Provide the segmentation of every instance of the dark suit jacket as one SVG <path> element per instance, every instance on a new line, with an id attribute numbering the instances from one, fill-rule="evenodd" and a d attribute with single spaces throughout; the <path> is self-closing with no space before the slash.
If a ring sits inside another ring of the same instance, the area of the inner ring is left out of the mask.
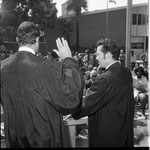
<path id="1" fill-rule="evenodd" d="M 82 98 L 83 84 L 84 79 L 80 73 L 76 63 L 72 58 L 66 58 L 62 64 L 54 61 L 48 60 L 43 60 L 28 52 L 21 51 L 16 53 L 5 60 L 1 62 L 1 99 L 4 110 L 5 120 L 5 136 L 7 147 L 63 147 L 70 146 L 67 144 L 69 138 L 66 134 L 62 115 L 66 115 L 75 112 L 79 105 Z"/>
<path id="2" fill-rule="evenodd" d="M 130 71 L 126 68 L 117 62 L 108 68 L 105 73 L 104 73 L 94 82 L 90 88 L 89 93 L 85 98 L 85 106 L 81 108 L 81 109 L 78 113 L 73 115 L 74 119 L 78 119 L 81 117 L 88 116 L 89 146 L 92 147 L 132 147 L 133 145 L 133 129 L 134 107 L 134 102 L 132 82 L 132 77 Z"/>

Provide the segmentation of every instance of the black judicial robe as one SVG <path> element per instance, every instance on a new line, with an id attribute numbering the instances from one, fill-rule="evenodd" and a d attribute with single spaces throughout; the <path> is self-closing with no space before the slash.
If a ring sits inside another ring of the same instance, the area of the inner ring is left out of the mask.
<path id="1" fill-rule="evenodd" d="M 104 73 L 94 82 L 90 88 L 89 93 L 84 100 L 84 105 L 78 113 L 72 115 L 74 119 L 78 119 L 82 117 L 88 116 L 88 123 L 89 143 L 89 147 L 133 147 L 133 130 L 134 108 L 134 101 L 132 83 L 132 77 L 130 71 L 126 68 L 117 62 L 108 68 L 105 73 Z"/>
<path id="2" fill-rule="evenodd" d="M 68 143 L 69 139 L 68 135 L 65 129 L 62 115 L 67 115 L 75 112 L 78 107 L 81 103 L 83 89 L 84 79 L 80 73 L 75 61 L 71 58 L 66 58 L 63 62 L 63 64 L 54 61 L 48 60 L 43 60 L 28 52 L 22 51 L 16 53 L 5 60 L 1 62 L 1 97 L 2 105 L 4 109 L 4 115 L 5 135 L 6 143 L 7 147 L 42 147 L 65 147 L 70 146 Z"/>

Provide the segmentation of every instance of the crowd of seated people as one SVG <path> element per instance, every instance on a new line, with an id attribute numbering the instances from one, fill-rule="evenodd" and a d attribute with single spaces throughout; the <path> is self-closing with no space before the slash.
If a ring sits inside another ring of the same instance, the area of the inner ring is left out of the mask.
<path id="1" fill-rule="evenodd" d="M 145 118 L 146 118 L 145 111 L 148 105 L 148 67 L 147 67 L 144 62 L 143 65 L 139 65 L 138 63 L 134 63 L 134 65 L 131 61 L 131 71 L 133 78 L 134 95 L 135 99 L 135 104 L 140 103 L 142 111 L 142 117 Z M 97 66 L 93 60 L 95 54 L 91 54 L 87 49 L 85 52 L 85 56 L 83 57 L 80 56 L 80 53 L 76 52 L 74 53 L 73 58 L 76 60 L 83 75 L 85 80 L 85 86 L 83 96 L 87 94 L 90 87 L 96 78 L 102 74 L 105 70 L 105 69 L 98 66 Z M 48 51 L 46 56 L 43 56 L 39 51 L 36 55 L 41 58 L 44 59 L 52 59 L 56 61 L 60 61 L 59 58 L 56 53 L 52 51 L 53 52 Z M 7 50 L 2 44 L 1 49 L 4 49 L 5 52 L 1 53 L 0 57 L 1 61 L 5 59 L 14 53 L 13 50 Z M 120 54 L 122 54 L 121 51 Z M 121 60 L 120 63 L 122 63 Z"/>
<path id="2" fill-rule="evenodd" d="M 14 54 L 14 51 L 10 49 L 6 48 L 3 44 L 1 45 L 0 46 L 0 61 L 1 61 Z"/>

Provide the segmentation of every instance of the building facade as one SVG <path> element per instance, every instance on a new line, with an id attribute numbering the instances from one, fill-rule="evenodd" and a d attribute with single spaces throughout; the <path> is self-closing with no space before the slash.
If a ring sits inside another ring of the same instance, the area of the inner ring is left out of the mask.
<path id="1" fill-rule="evenodd" d="M 82 47 L 90 48 L 95 44 L 97 40 L 108 37 L 113 39 L 117 41 L 121 47 L 125 50 L 126 40 L 126 16 L 127 6 L 123 7 L 119 7 L 115 8 L 100 10 L 99 10 L 83 13 L 79 18 L 79 46 Z M 144 52 L 148 49 L 148 3 L 142 3 L 144 4 L 133 5 L 132 8 L 132 24 L 131 33 L 131 48 L 137 56 L 138 57 Z M 61 17 L 57 19 L 62 19 L 70 17 L 74 17 L 73 13 L 71 12 L 67 12 L 66 7 L 66 3 L 64 3 L 62 9 L 64 9 Z M 74 29 L 70 36 L 71 46 L 76 45 L 76 32 L 75 27 Z"/>
<path id="2" fill-rule="evenodd" d="M 82 14 L 79 18 L 79 47 L 86 49 L 91 49 L 95 45 L 97 41 L 103 38 L 107 38 L 108 37 L 113 39 L 116 40 L 119 45 L 124 51 L 125 53 L 126 39 L 126 17 L 127 7 L 117 7 L 119 8 L 114 8 L 94 11 L 82 13 Z M 139 58 L 140 55 L 148 49 L 148 34 L 149 28 L 148 30 L 149 25 L 148 16 L 148 3 L 143 3 L 145 4 L 135 5 L 132 8 L 132 25 L 131 44 L 131 48 L 137 56 Z M 74 19 L 74 15 L 73 12 L 67 13 L 65 9 L 67 8 L 66 2 L 62 7 L 65 11 L 64 15 L 60 16 L 57 21 L 57 25 L 53 28 L 47 28 L 45 31 L 46 38 L 45 42 L 41 43 L 40 50 L 40 51 L 43 55 L 47 55 L 47 51 L 52 51 L 52 50 L 57 48 L 56 43 L 56 39 L 59 37 L 64 37 L 67 39 L 65 34 L 64 33 L 63 28 L 64 28 L 62 24 L 60 23 L 62 19 L 69 18 L 70 18 Z M 76 47 L 76 28 L 75 23 L 74 21 L 73 29 L 74 30 L 70 32 L 69 39 L 69 43 L 71 47 Z M 8 49 L 13 49 L 15 53 L 16 50 L 17 52 L 16 43 L 8 43 L 6 42 L 5 44 Z"/>
<path id="3" fill-rule="evenodd" d="M 69 1 L 68 1 L 62 4 L 62 16 L 73 14 L 75 13 L 73 11 L 69 11 L 67 10 L 67 6 Z"/>

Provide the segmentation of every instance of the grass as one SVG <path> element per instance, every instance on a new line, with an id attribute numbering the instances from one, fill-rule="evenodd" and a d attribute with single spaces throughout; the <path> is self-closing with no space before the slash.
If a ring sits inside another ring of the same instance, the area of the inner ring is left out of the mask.
<path id="1" fill-rule="evenodd" d="M 134 146 L 137 147 L 148 147 L 150 146 L 149 143 L 150 138 L 148 133 L 149 133 L 148 126 L 150 122 L 149 123 L 149 118 L 145 119 L 137 120 L 134 120 Z M 141 110 L 140 107 L 135 107 L 135 117 L 138 117 L 139 114 L 141 114 Z M 146 110 L 147 112 L 149 111 L 147 110 Z"/>

